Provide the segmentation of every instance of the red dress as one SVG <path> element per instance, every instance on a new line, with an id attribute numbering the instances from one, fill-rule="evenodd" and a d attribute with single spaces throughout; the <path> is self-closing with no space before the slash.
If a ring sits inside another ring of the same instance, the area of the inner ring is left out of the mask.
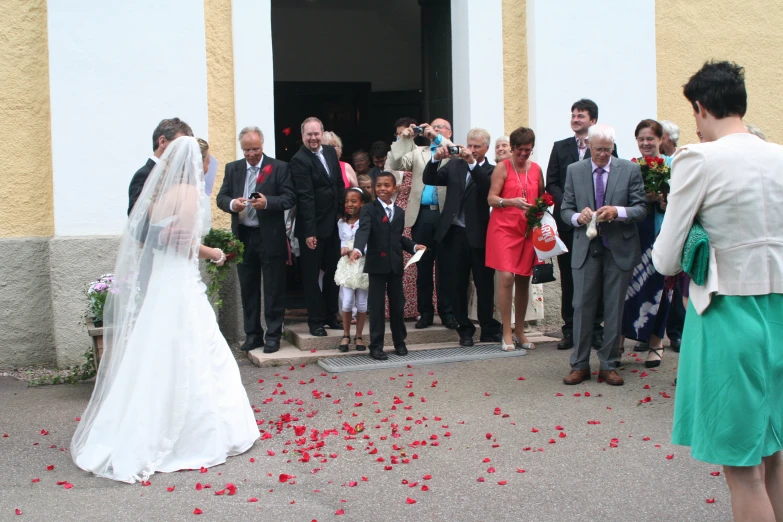
<path id="1" fill-rule="evenodd" d="M 526 238 L 527 222 L 524 211 L 514 207 L 492 208 L 487 234 L 486 257 L 486 266 L 498 270 L 512 273 L 523 276 L 531 276 L 536 256 L 531 236 Z M 541 167 L 531 161 L 531 167 L 527 173 L 523 172 L 516 173 L 510 159 L 502 161 L 506 165 L 507 174 L 506 179 L 500 194 L 500 198 L 507 199 L 522 197 L 525 192 L 527 199 L 531 203 L 539 194 L 539 183 L 541 176 Z"/>

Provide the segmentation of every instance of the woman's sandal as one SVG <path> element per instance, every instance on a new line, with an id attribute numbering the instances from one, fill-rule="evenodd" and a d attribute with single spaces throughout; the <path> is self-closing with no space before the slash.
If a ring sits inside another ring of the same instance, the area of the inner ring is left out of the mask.
<path id="1" fill-rule="evenodd" d="M 512 339 L 514 344 L 517 349 L 530 350 L 535 350 L 536 346 L 532 343 L 528 342 L 529 343 L 521 343 L 518 338 L 514 335 L 513 334 Z"/>
<path id="2" fill-rule="evenodd" d="M 659 367 L 661 363 L 664 350 L 665 347 L 657 348 L 649 347 L 649 354 L 655 353 L 659 358 L 658 360 L 649 360 L 645 361 L 645 368 L 654 368 Z"/>
<path id="3" fill-rule="evenodd" d="M 513 336 L 512 338 L 512 343 L 510 344 L 506 344 L 504 339 L 501 340 L 501 349 L 504 351 L 514 351 L 516 348 L 515 338 Z"/>
<path id="4" fill-rule="evenodd" d="M 367 348 L 362 337 L 361 336 L 357 336 L 354 338 L 355 348 L 358 351 L 365 351 Z M 358 344 L 358 340 L 362 342 L 362 344 Z"/>
<path id="5" fill-rule="evenodd" d="M 349 351 L 350 339 L 351 339 L 349 335 L 344 335 L 338 348 L 340 352 L 345 353 Z M 347 338 L 348 342 L 344 344 L 344 342 Z"/>

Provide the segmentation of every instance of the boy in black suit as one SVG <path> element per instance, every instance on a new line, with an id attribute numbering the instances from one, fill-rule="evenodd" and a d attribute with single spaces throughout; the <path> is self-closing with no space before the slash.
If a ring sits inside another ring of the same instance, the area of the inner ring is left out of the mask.
<path id="1" fill-rule="evenodd" d="M 393 203 L 391 198 L 397 189 L 395 176 L 390 172 L 382 172 L 377 175 L 375 189 L 377 199 L 361 208 L 359 229 L 356 234 L 354 249 L 349 258 L 354 261 L 358 260 L 367 247 L 364 272 L 369 275 L 368 313 L 370 317 L 370 356 L 377 360 L 389 359 L 383 352 L 385 325 L 385 296 L 388 289 L 392 336 L 396 354 L 402 356 L 408 354 L 405 342 L 407 332 L 404 322 L 404 307 L 405 301 L 402 282 L 403 266 L 402 248 L 412 254 L 427 247 L 423 245 L 415 245 L 413 241 L 403 236 L 404 222 L 404 210 Z"/>

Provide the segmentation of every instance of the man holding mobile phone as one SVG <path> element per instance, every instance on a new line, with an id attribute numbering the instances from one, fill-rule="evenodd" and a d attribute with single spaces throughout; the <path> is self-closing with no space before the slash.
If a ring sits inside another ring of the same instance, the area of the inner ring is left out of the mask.
<path id="1" fill-rule="evenodd" d="M 239 140 L 245 159 L 227 163 L 223 183 L 217 197 L 217 206 L 232 215 L 232 231 L 243 243 L 245 248 L 243 262 L 237 265 L 243 308 L 246 340 L 240 349 L 247 351 L 264 346 L 264 353 L 274 353 L 279 349 L 285 311 L 284 301 L 286 277 L 285 268 L 288 257 L 288 250 L 284 211 L 293 207 L 297 201 L 286 163 L 266 156 L 263 152 L 263 133 L 258 127 L 246 127 L 239 133 Z M 261 276 L 263 272 L 264 312 L 267 327 L 266 337 L 260 320 L 261 310 Z"/>

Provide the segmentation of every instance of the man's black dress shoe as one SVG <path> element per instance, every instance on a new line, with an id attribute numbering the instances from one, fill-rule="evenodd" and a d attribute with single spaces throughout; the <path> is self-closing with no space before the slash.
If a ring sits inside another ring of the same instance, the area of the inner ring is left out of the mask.
<path id="1" fill-rule="evenodd" d="M 501 333 L 498 333 L 494 334 L 482 334 L 480 337 L 480 342 L 501 342 L 502 340 L 502 335 Z"/>
<path id="2" fill-rule="evenodd" d="M 263 340 L 253 337 L 249 337 L 241 347 L 241 351 L 247 352 L 252 350 L 263 346 Z"/>
<path id="3" fill-rule="evenodd" d="M 407 348 L 405 344 L 402 344 L 398 346 L 395 346 L 395 353 L 400 356 L 404 356 L 408 354 L 408 352 Z"/>
<path id="4" fill-rule="evenodd" d="M 423 329 L 428 327 L 432 325 L 434 321 L 430 318 L 423 316 L 421 316 L 417 322 L 415 324 L 415 328 L 418 329 Z"/>
<path id="5" fill-rule="evenodd" d="M 564 337 L 562 341 L 560 341 L 557 345 L 557 349 L 560 350 L 565 350 L 572 349 L 574 345 L 573 343 L 573 339 L 569 336 L 565 337 Z"/>
<path id="6" fill-rule="evenodd" d="M 309 331 L 312 336 L 323 337 L 323 336 L 327 336 L 327 334 L 326 330 L 322 327 L 311 327 L 310 326 Z"/>
<path id="7" fill-rule="evenodd" d="M 670 348 L 673 352 L 678 353 L 680 352 L 681 344 L 681 339 L 678 339 L 670 341 Z"/>
<path id="8" fill-rule="evenodd" d="M 275 341 L 269 340 L 271 341 L 267 341 L 264 347 L 263 353 L 268 354 L 274 353 L 278 351 L 280 347 L 280 345 L 279 341 Z"/>
<path id="9" fill-rule="evenodd" d="M 465 336 L 461 336 L 459 342 L 460 346 L 468 347 L 473 346 L 474 346 L 474 342 L 472 336 L 466 335 Z"/>
<path id="10" fill-rule="evenodd" d="M 384 353 L 382 349 L 372 348 L 370 350 L 370 357 L 376 360 L 388 360 L 388 356 Z"/>
<path id="11" fill-rule="evenodd" d="M 330 319 L 331 320 L 326 321 L 325 326 L 326 326 L 331 329 L 336 330 L 343 330 L 343 323 L 334 318 Z"/>
<path id="12" fill-rule="evenodd" d="M 459 325 L 458 321 L 452 316 L 450 316 L 443 319 L 442 318 L 442 323 L 446 328 L 454 330 L 458 329 Z"/>

